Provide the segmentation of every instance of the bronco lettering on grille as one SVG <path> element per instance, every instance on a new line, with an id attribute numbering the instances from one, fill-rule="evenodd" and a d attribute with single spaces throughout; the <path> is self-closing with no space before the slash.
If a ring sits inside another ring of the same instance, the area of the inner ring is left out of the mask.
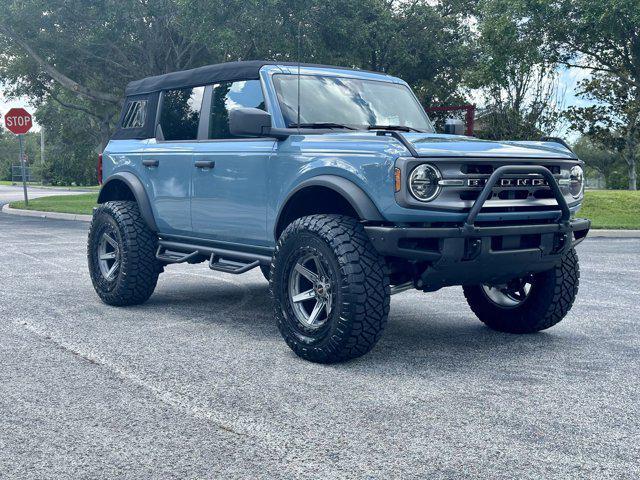
<path id="1" fill-rule="evenodd" d="M 504 187 L 531 187 L 549 186 L 546 180 L 542 178 L 504 178 L 500 180 L 499 186 Z M 487 179 L 479 178 L 472 178 L 467 180 L 467 185 L 470 187 L 482 187 L 486 185 Z"/>

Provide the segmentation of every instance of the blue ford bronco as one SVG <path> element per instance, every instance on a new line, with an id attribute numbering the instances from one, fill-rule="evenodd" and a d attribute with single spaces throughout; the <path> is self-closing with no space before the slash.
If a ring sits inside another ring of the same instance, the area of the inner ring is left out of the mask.
<path id="1" fill-rule="evenodd" d="M 207 262 L 211 269 L 236 275 L 259 267 L 269 282 L 278 329 L 291 349 L 304 359 L 325 363 L 349 360 L 367 353 L 381 337 L 389 313 L 390 295 L 411 288 L 427 292 L 460 284 L 471 310 L 489 327 L 503 332 L 530 333 L 551 327 L 568 314 L 578 291 L 579 267 L 574 247 L 586 237 L 591 222 L 574 217 L 582 202 L 584 185 L 582 163 L 562 141 L 496 142 L 437 132 L 407 83 L 386 74 L 315 65 L 253 61 L 225 63 L 130 82 L 117 130 L 100 158 L 99 173 L 104 179 L 88 237 L 88 263 L 93 284 L 101 300 L 112 306 L 143 304 L 151 295 L 166 264 Z"/>

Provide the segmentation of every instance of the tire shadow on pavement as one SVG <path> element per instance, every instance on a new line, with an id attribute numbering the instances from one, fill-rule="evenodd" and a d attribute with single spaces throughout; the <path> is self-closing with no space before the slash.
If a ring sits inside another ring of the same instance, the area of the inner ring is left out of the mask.
<path id="1" fill-rule="evenodd" d="M 334 366 L 334 368 L 363 368 L 368 370 L 384 365 L 387 369 L 396 362 L 399 368 L 405 368 L 408 363 L 418 363 L 428 368 L 469 369 L 469 364 L 490 366 L 498 362 L 537 362 L 541 349 L 547 355 L 567 350 L 574 341 L 570 336 L 544 332 L 528 335 L 514 335 L 492 331 L 479 322 L 471 312 L 444 312 L 436 306 L 414 311 L 412 307 L 404 304 L 392 307 L 387 327 L 378 345 L 367 355 L 354 361 Z M 251 283 L 239 281 L 241 288 L 232 283 L 219 282 L 217 277 L 211 282 L 199 282 L 195 284 L 181 284 L 157 291 L 145 305 L 140 307 L 140 312 L 152 316 L 159 314 L 179 317 L 184 321 L 211 325 L 212 329 L 217 325 L 234 326 L 248 335 L 253 326 L 268 338 L 277 339 L 279 335 L 273 317 L 268 285 L 259 280 Z"/>

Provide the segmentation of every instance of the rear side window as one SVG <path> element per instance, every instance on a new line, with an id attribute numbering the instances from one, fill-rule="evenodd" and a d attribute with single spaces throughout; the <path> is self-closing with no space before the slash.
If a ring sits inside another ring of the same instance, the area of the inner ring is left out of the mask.
<path id="1" fill-rule="evenodd" d="M 250 80 L 248 81 L 240 81 L 217 84 L 213 86 L 208 138 L 213 139 L 221 139 L 236 138 L 229 133 L 228 112 L 235 108 L 257 108 L 266 110 L 262 88 L 259 80 Z"/>
<path id="2" fill-rule="evenodd" d="M 204 89 L 204 87 L 196 87 L 164 91 L 159 122 L 162 128 L 162 132 L 165 140 L 193 140 L 197 139 Z"/>
<path id="3" fill-rule="evenodd" d="M 147 108 L 147 100 L 140 100 L 138 101 L 130 101 L 127 105 L 121 128 L 126 129 L 142 128 L 145 125 Z"/>

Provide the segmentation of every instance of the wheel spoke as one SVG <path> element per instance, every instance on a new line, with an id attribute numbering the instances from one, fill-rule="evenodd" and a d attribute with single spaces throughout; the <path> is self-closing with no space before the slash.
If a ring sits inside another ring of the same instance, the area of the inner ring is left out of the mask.
<path id="1" fill-rule="evenodd" d="M 322 264 L 322 263 L 318 257 L 314 257 L 314 263 L 315 263 L 318 274 L 321 278 L 326 278 L 327 276 L 324 268 Z"/>
<path id="2" fill-rule="evenodd" d="M 115 249 L 119 248 L 118 247 L 118 244 L 116 240 L 107 233 L 105 233 L 103 234 L 106 241 Z"/>
<path id="3" fill-rule="evenodd" d="M 297 263 L 295 267 L 295 270 L 300 274 L 306 278 L 311 282 L 315 284 L 319 281 L 319 279 L 318 275 L 314 273 L 299 263 Z"/>
<path id="4" fill-rule="evenodd" d="M 309 317 L 309 324 L 313 325 L 314 324 L 315 324 L 319 316 L 325 305 L 325 304 L 324 300 L 318 299 L 316 303 L 312 312 Z"/>
<path id="5" fill-rule="evenodd" d="M 495 286 L 483 285 L 482 287 L 485 294 L 490 301 L 504 308 L 514 308 L 525 302 L 529 295 L 531 290 L 531 284 L 522 280 L 517 281 L 512 281 L 505 285 L 499 285 Z"/>
<path id="6" fill-rule="evenodd" d="M 327 319 L 329 317 L 331 310 L 332 301 L 332 297 L 330 294 L 325 302 L 325 307 Z"/>
<path id="7" fill-rule="evenodd" d="M 112 260 L 116 258 L 116 252 L 114 251 L 112 252 L 108 252 L 101 255 L 100 256 L 100 260 Z"/>
<path id="8" fill-rule="evenodd" d="M 292 298 L 293 303 L 297 303 L 314 298 L 315 294 L 314 289 L 309 290 L 296 295 Z"/>
<path id="9" fill-rule="evenodd" d="M 108 272 L 106 276 L 107 279 L 111 279 L 113 275 L 117 270 L 119 266 L 119 262 L 116 261 L 112 266 Z"/>

